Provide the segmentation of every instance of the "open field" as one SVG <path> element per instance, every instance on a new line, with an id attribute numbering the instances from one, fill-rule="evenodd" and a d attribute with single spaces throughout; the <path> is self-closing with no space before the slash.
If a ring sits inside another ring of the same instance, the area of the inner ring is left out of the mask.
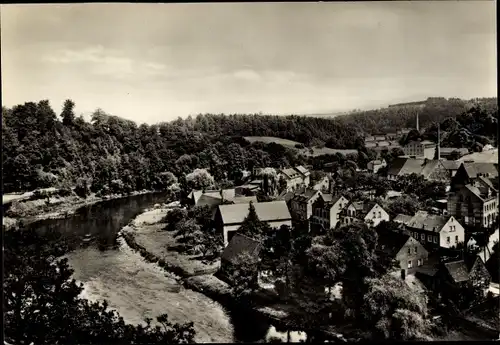
<path id="1" fill-rule="evenodd" d="M 302 149 L 298 149 L 294 146 L 301 143 L 294 141 L 275 137 L 255 136 L 248 136 L 243 138 L 251 143 L 256 142 L 262 142 L 267 144 L 273 142 L 293 149 L 297 149 L 301 153 L 307 156 L 313 156 L 313 157 L 326 154 L 330 154 L 341 153 L 345 155 L 350 154 L 356 154 L 358 150 L 350 149 L 341 149 L 323 148 L 313 147 L 313 153 L 311 153 L 309 148 Z"/>

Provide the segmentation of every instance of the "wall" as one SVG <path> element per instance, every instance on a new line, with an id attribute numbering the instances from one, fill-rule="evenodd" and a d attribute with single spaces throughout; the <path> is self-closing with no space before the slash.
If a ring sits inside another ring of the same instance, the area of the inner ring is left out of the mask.
<path id="1" fill-rule="evenodd" d="M 365 217 L 365 222 L 371 221 L 373 222 L 373 226 L 375 227 L 383 220 L 388 221 L 391 219 L 390 218 L 386 211 L 381 207 L 377 204 L 368 213 Z M 373 212 L 375 212 L 377 217 L 373 217 Z M 378 215 L 380 211 L 380 217 L 379 219 Z"/>
<path id="2" fill-rule="evenodd" d="M 416 240 L 412 236 L 398 253 L 396 256 L 396 260 L 398 260 L 400 265 L 400 269 L 404 269 L 407 275 L 410 274 L 414 274 L 419 266 L 418 265 L 418 259 L 422 259 L 422 264 L 426 264 L 425 263 L 428 257 L 428 253 L 422 245 Z M 413 265 L 411 269 L 408 268 L 408 261 L 412 261 Z M 415 254 L 415 248 L 417 248 L 417 252 Z M 410 254 L 408 254 L 408 249 L 410 249 Z"/>
<path id="3" fill-rule="evenodd" d="M 450 248 L 457 245 L 457 243 L 464 242 L 465 240 L 465 232 L 463 226 L 452 216 L 448 221 L 443 227 L 439 234 L 440 238 L 440 247 L 446 248 Z M 447 237 L 450 237 L 450 243 L 447 242 Z M 457 235 L 458 237 L 458 242 L 455 241 Z M 452 227 L 456 227 L 453 232 Z"/>

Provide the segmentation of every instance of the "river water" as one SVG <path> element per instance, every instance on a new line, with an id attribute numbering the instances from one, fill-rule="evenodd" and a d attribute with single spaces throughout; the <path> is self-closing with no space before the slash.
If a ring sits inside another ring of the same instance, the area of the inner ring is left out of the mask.
<path id="1" fill-rule="evenodd" d="M 163 313 L 168 313 L 170 321 L 182 323 L 193 321 L 197 342 L 254 342 L 261 341 L 274 332 L 274 328 L 257 318 L 226 311 L 224 307 L 202 294 L 183 288 L 178 293 L 168 289 L 177 283 L 156 265 L 146 262 L 139 254 L 133 251 L 120 239 L 116 240 L 117 232 L 145 209 L 157 203 L 167 202 L 168 195 L 162 193 L 141 195 L 99 203 L 80 209 L 73 215 L 66 219 L 41 221 L 30 225 L 42 233 L 49 230 L 60 232 L 68 239 L 73 241 L 76 249 L 66 255 L 74 271 L 74 278 L 83 283 L 85 288 L 83 295 L 90 300 L 107 300 L 110 307 L 119 312 L 127 323 L 140 323 L 147 317 L 154 318 Z M 87 247 L 78 247 L 85 234 L 90 234 L 97 240 Z"/>

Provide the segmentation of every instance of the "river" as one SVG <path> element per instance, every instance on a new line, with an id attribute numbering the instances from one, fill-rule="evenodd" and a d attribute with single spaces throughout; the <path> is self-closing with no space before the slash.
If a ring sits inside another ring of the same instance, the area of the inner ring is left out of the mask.
<path id="1" fill-rule="evenodd" d="M 116 240 L 117 232 L 145 209 L 157 203 L 167 202 L 168 195 L 162 193 L 141 195 L 107 201 L 81 208 L 69 218 L 56 220 L 45 220 L 28 225 L 43 233 L 50 230 L 59 232 L 72 241 L 76 249 L 66 255 L 74 271 L 74 278 L 83 283 L 85 288 L 83 295 L 90 300 L 107 300 L 110 307 L 119 312 L 126 322 L 137 323 L 141 322 L 147 317 L 154 318 L 163 313 L 167 313 L 171 321 L 181 323 L 193 320 L 197 342 L 257 342 L 263 340 L 272 333 L 276 336 L 284 336 L 274 332 L 274 328 L 263 321 L 253 316 L 226 311 L 224 307 L 202 294 L 183 288 L 178 293 L 168 289 L 177 283 L 165 274 L 157 265 L 146 262 L 139 254 L 133 251 L 120 239 Z M 90 234 L 97 240 L 89 247 L 78 247 L 85 234 Z"/>

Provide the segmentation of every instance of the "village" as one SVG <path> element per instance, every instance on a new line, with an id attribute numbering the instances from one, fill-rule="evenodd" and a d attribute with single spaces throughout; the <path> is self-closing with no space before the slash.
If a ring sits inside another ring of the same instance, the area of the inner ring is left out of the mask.
<path id="1" fill-rule="evenodd" d="M 471 325 L 494 332 L 498 326 L 496 319 L 485 320 L 468 314 L 485 308 L 484 306 L 499 296 L 498 257 L 493 254 L 498 248 L 498 163 L 471 160 L 466 157 L 467 150 L 451 148 L 440 148 L 439 143 L 412 141 L 402 147 L 403 155 L 396 158 L 388 166 L 383 159 L 372 160 L 364 171 L 359 169 L 354 173 L 377 176 L 380 181 L 385 180 L 388 186 L 395 186 L 403 179 L 412 176 L 423 181 L 436 181 L 446 184 L 445 197 L 428 203 L 428 207 L 409 213 L 394 214 L 385 206 L 404 196 L 404 192 L 390 189 L 379 192 L 376 186 L 355 186 L 350 188 L 339 184 L 338 173 L 325 170 L 320 174 L 312 173 L 311 166 L 298 166 L 279 169 L 259 168 L 243 172 L 245 182 L 235 188 L 215 190 L 193 190 L 181 200 L 186 207 L 203 206 L 210 208 L 213 230 L 224 238 L 218 277 L 230 284 L 237 283 L 231 280 L 241 261 L 238 257 L 245 254 L 253 262 L 258 262 L 263 243 L 239 232 L 251 211 L 271 228 L 278 229 L 284 226 L 291 229 L 305 225 L 308 232 L 314 236 L 335 232 L 344 225 L 364 224 L 378 234 L 377 251 L 398 262 L 391 274 L 404 282 L 416 293 L 423 294 L 430 305 L 445 298 L 455 301 L 453 310 Z M 261 290 L 278 291 L 272 271 L 261 269 L 255 278 Z M 470 288 L 480 294 L 472 304 L 463 305 L 465 291 Z M 335 298 L 341 298 L 342 286 L 324 287 Z M 441 310 L 435 317 L 446 317 Z M 403 131 L 393 135 L 395 137 L 409 132 Z"/>

